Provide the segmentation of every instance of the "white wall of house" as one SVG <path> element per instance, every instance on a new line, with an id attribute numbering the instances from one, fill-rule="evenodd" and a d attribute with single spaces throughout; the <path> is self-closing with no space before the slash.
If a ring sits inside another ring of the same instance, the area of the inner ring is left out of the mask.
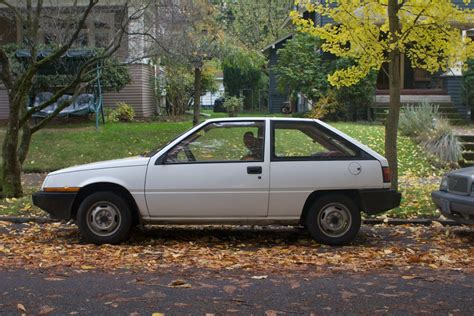
<path id="1" fill-rule="evenodd" d="M 213 107 L 215 99 L 222 97 L 225 93 L 225 90 L 223 82 L 223 77 L 216 77 L 216 81 L 218 88 L 218 90 L 214 93 L 212 93 L 208 91 L 205 95 L 201 96 L 201 106 L 206 108 Z"/>

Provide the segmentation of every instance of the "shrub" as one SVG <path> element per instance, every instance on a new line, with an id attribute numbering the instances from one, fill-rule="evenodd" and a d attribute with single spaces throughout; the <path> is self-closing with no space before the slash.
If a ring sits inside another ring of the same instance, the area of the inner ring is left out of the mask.
<path id="1" fill-rule="evenodd" d="M 364 114 L 359 118 L 360 112 L 367 113 L 367 111 L 357 111 L 361 109 L 366 109 L 371 106 L 374 100 L 375 91 L 376 89 L 377 71 L 372 70 L 367 75 L 354 85 L 348 86 L 342 86 L 335 90 L 335 96 L 337 101 L 344 106 L 346 113 L 344 118 L 354 121 L 361 119 L 371 119 Z M 356 65 L 355 61 L 345 58 L 340 58 L 335 61 L 335 69 L 344 69 Z"/>
<path id="2" fill-rule="evenodd" d="M 190 107 L 193 103 L 194 93 L 194 75 L 192 71 L 183 65 L 172 63 L 174 64 L 167 65 L 165 90 L 166 92 L 166 102 L 167 114 L 172 116 L 183 115 Z M 203 67 L 201 87 L 203 96 L 207 91 L 216 92 L 218 89 L 213 71 L 209 66 Z M 161 95 L 162 91 L 156 91 L 157 94 Z"/>
<path id="3" fill-rule="evenodd" d="M 440 119 L 439 111 L 439 106 L 430 104 L 426 102 L 418 105 L 408 105 L 402 108 L 399 119 L 399 130 L 403 135 L 415 138 L 419 137 L 433 129 L 435 122 Z"/>
<path id="4" fill-rule="evenodd" d="M 421 137 L 425 138 L 420 142 L 427 152 L 435 156 L 442 162 L 456 165 L 462 157 L 462 147 L 458 139 L 454 134 L 453 130 L 449 124 L 448 120 L 441 118 L 436 121 L 435 127 Z"/>
<path id="5" fill-rule="evenodd" d="M 111 111 L 108 116 L 108 119 L 113 122 L 131 122 L 134 120 L 135 114 L 134 109 L 129 105 L 123 102 L 119 102 L 121 103 L 118 103 L 116 108 Z"/>
<path id="6" fill-rule="evenodd" d="M 243 107 L 243 98 L 233 96 L 231 97 L 227 97 L 224 102 L 224 106 L 229 116 L 229 117 L 233 117 L 237 116 L 237 114 Z"/>
<path id="7" fill-rule="evenodd" d="M 322 96 L 309 112 L 306 115 L 308 118 L 321 119 L 332 117 L 332 119 L 336 118 L 344 109 L 344 105 L 337 101 L 335 91 L 331 90 L 324 96 Z"/>

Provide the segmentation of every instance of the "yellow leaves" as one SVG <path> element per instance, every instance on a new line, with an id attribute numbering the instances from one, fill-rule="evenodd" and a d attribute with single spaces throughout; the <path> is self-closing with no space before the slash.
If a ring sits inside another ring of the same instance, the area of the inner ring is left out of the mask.
<path id="1" fill-rule="evenodd" d="M 18 199 L 16 198 L 7 198 L 5 199 L 6 203 L 11 204 L 15 203 Z"/>
<path id="2" fill-rule="evenodd" d="M 83 270 L 91 270 L 96 269 L 94 266 L 86 265 L 82 265 L 79 267 Z"/>
<path id="3" fill-rule="evenodd" d="M 314 11 L 333 20 L 333 24 L 316 25 L 305 19 L 296 11 L 291 12 L 292 20 L 298 30 L 321 38 L 325 41 L 322 49 L 337 56 L 351 58 L 358 61 L 360 70 L 348 69 L 332 74 L 329 78 L 331 84 L 337 86 L 349 86 L 360 80 L 363 74 L 367 74 L 367 69 L 379 69 L 389 53 L 397 49 L 406 54 L 413 67 L 421 68 L 433 73 L 440 70 L 446 70 L 447 66 L 452 67 L 470 57 L 474 56 L 474 46 L 469 40 L 463 41 L 460 34 L 459 28 L 465 28 L 473 22 L 474 18 L 471 10 L 463 10 L 449 1 L 430 1 L 408 0 L 401 6 L 398 15 L 400 29 L 391 35 L 389 31 L 389 22 L 386 3 L 374 0 L 364 1 L 362 6 L 360 1 L 352 0 L 344 0 L 332 1 L 337 5 L 314 3 L 308 0 L 297 1 L 310 12 Z"/>

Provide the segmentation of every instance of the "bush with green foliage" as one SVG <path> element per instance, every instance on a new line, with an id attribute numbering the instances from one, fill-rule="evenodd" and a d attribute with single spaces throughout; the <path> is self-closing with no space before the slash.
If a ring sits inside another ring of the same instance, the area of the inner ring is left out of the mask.
<path id="1" fill-rule="evenodd" d="M 321 43 L 318 38 L 307 34 L 296 34 L 294 37 L 286 42 L 284 47 L 278 50 L 278 63 L 275 68 L 278 75 L 278 89 L 283 93 L 290 92 L 290 94 L 297 92 L 301 93 L 310 100 L 316 102 L 320 97 L 324 95 L 329 87 L 327 77 L 329 64 L 322 61 L 320 50 Z"/>
<path id="2" fill-rule="evenodd" d="M 343 86 L 335 90 L 335 98 L 345 109 L 345 113 L 346 119 L 353 120 L 357 120 L 357 110 L 363 108 L 367 108 L 373 104 L 376 87 L 377 71 L 371 71 L 368 75 L 352 86 Z M 353 61 L 343 58 L 338 58 L 334 63 L 335 69 L 331 70 L 331 72 L 337 69 L 347 68 L 352 65 L 356 65 Z"/>
<path id="3" fill-rule="evenodd" d="M 112 121 L 113 122 L 131 122 L 134 120 L 135 114 L 133 107 L 132 107 L 126 103 L 122 102 L 118 103 L 117 102 L 117 107 L 112 110 L 108 115 L 108 120 Z"/>
<path id="4" fill-rule="evenodd" d="M 242 91 L 250 91 L 252 97 L 246 98 L 244 100 L 246 108 L 253 108 L 256 104 L 251 104 L 253 100 L 256 100 L 258 95 L 258 90 L 267 86 L 267 77 L 263 70 L 266 62 L 265 58 L 258 52 L 248 50 L 238 47 L 233 47 L 228 49 L 222 61 L 222 66 L 224 78 L 223 84 L 224 84 L 226 95 L 231 96 L 240 96 Z"/>
<path id="5" fill-rule="evenodd" d="M 356 114 L 358 108 L 370 106 L 373 101 L 373 97 L 375 93 L 377 72 L 373 71 L 367 76 L 352 86 L 335 89 L 331 87 L 328 81 L 328 75 L 338 69 L 346 68 L 356 63 L 348 59 L 340 58 L 335 59 L 334 57 L 327 54 L 322 54 L 321 49 L 321 41 L 316 37 L 306 34 L 296 34 L 292 39 L 288 40 L 283 48 L 278 51 L 278 64 L 275 68 L 278 74 L 278 88 L 283 93 L 289 92 L 291 94 L 300 93 L 310 100 L 317 103 L 320 98 L 327 98 L 331 92 L 330 98 L 334 98 L 341 107 L 337 107 L 342 111 L 331 113 L 332 119 L 357 119 Z"/>
<path id="6" fill-rule="evenodd" d="M 244 103 L 243 98 L 239 97 L 231 96 L 230 97 L 226 97 L 223 106 L 225 107 L 229 117 L 233 117 L 237 116 L 237 113 L 241 111 L 243 108 Z"/>
<path id="7" fill-rule="evenodd" d="M 100 78 L 102 91 L 120 91 L 131 81 L 131 77 L 127 65 L 123 63 L 115 56 L 111 56 L 103 61 L 100 66 L 101 75 Z M 74 63 L 70 61 L 64 61 L 64 68 L 70 68 L 70 74 L 54 73 L 54 66 L 48 67 L 48 74 L 40 74 L 35 76 L 33 80 L 33 90 L 37 92 L 42 91 L 50 91 L 60 87 L 68 85 L 74 78 L 76 72 Z M 15 74 L 18 75 L 25 71 L 23 63 L 15 55 L 18 50 L 26 48 L 21 45 L 13 44 L 6 45 L 8 54 Z M 84 78 L 84 82 L 90 82 L 91 85 L 95 85 L 97 75 L 96 68 L 94 65 Z M 95 54 L 99 54 L 104 50 L 101 48 L 90 48 Z M 41 48 L 47 50 L 49 46 L 45 46 Z"/>
<path id="8" fill-rule="evenodd" d="M 399 119 L 399 130 L 403 135 L 415 138 L 422 136 L 428 133 L 432 130 L 434 126 L 436 121 L 440 119 L 439 109 L 439 105 L 430 104 L 430 103 L 425 102 L 417 105 L 407 105 L 402 108 Z"/>
<path id="9" fill-rule="evenodd" d="M 194 92 L 194 74 L 189 68 L 183 65 L 175 64 L 171 64 L 166 67 L 166 84 L 165 86 L 166 90 L 167 112 L 170 116 L 182 115 L 189 109 L 193 102 Z M 214 71 L 211 67 L 205 66 L 202 72 L 202 92 L 204 95 L 207 91 L 216 92 L 218 88 L 215 79 Z"/>

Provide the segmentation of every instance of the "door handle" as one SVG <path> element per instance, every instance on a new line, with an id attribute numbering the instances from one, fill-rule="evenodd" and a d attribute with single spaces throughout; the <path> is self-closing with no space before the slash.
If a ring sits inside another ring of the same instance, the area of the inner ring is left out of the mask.
<path id="1" fill-rule="evenodd" d="M 260 166 L 250 166 L 248 167 L 247 168 L 247 173 L 250 174 L 262 174 L 262 167 Z"/>

